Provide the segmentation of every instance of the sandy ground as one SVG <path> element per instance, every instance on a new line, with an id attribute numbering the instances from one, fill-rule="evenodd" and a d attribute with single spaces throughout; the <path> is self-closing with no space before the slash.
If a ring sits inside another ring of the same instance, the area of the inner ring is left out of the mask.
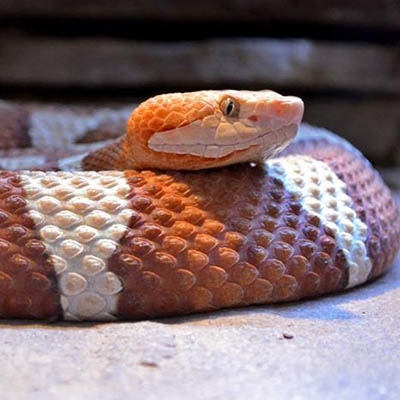
<path id="1" fill-rule="evenodd" d="M 127 399 L 270 399 L 336 399 L 400 399 L 400 259 L 396 267 L 383 277 L 372 283 L 344 293 L 315 300 L 276 306 L 260 306 L 188 317 L 129 323 L 87 324 L 35 324 L 23 321 L 3 321 L 0 325 L 0 399 L 72 399 L 76 400 Z"/>

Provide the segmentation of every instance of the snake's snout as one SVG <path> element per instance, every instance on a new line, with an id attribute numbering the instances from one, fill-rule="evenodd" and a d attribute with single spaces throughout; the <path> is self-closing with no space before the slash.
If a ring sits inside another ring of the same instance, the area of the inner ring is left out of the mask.
<path id="1" fill-rule="evenodd" d="M 277 154 L 290 144 L 295 137 L 298 129 L 303 117 L 304 109 L 304 103 L 300 98 L 292 96 L 283 96 L 274 92 L 267 92 L 265 97 L 257 102 L 255 109 L 255 116 L 251 115 L 248 119 L 254 121 L 257 132 L 256 138 L 252 140 L 253 145 L 259 143 L 259 147 L 250 147 L 247 152 L 246 156 L 248 160 L 265 160 Z"/>
<path id="2" fill-rule="evenodd" d="M 274 98 L 272 101 L 268 101 L 264 103 L 264 112 L 261 112 L 259 117 L 260 123 L 274 121 L 276 125 L 282 126 L 295 125 L 299 126 L 303 117 L 304 109 L 304 105 L 303 101 L 299 98 L 294 96 L 279 96 L 278 98 Z"/>
<path id="3" fill-rule="evenodd" d="M 303 117 L 304 111 L 304 102 L 300 98 L 292 96 L 288 96 L 284 98 L 286 101 L 284 102 L 283 111 L 284 116 L 291 120 L 291 123 L 294 124 L 299 125 L 301 122 Z"/>

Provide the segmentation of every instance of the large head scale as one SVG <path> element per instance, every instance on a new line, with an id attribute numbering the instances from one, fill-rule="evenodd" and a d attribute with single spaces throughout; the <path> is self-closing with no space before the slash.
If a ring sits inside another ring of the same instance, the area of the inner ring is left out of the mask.
<path id="1" fill-rule="evenodd" d="M 124 148 L 124 157 L 134 159 L 136 165 L 165 169 L 200 169 L 216 167 L 241 162 L 258 162 L 274 155 L 286 147 L 295 136 L 303 115 L 303 101 L 297 97 L 283 96 L 269 90 L 251 91 L 220 90 L 222 91 L 204 91 L 159 95 L 144 102 L 133 112 L 128 122 L 127 137 Z"/>

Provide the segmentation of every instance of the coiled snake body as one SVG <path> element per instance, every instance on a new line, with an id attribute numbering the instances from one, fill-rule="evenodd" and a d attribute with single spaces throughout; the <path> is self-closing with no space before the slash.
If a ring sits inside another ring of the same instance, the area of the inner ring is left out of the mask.
<path id="1" fill-rule="evenodd" d="M 326 131 L 300 124 L 304 106 L 299 98 L 281 96 L 271 91 L 205 91 L 157 96 L 141 104 L 130 116 L 126 136 L 86 156 L 60 160 L 57 171 L 0 171 L 0 317 L 96 320 L 135 319 L 214 310 L 222 308 L 289 301 L 335 292 L 359 285 L 382 274 L 392 265 L 400 244 L 400 215 L 390 191 L 365 158 L 347 142 Z"/>

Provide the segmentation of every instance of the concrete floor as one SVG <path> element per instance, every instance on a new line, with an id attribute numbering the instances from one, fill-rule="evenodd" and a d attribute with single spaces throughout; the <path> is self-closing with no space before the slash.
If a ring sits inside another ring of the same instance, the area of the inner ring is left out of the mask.
<path id="1" fill-rule="evenodd" d="M 336 399 L 400 399 L 400 259 L 396 267 L 379 280 L 348 292 L 315 300 L 278 306 L 262 306 L 187 317 L 131 323 L 87 324 L 34 324 L 25 322 L 3 321 L 0 325 L 0 399 L 72 399 L 76 400 L 127 399 L 270 399 Z"/>

